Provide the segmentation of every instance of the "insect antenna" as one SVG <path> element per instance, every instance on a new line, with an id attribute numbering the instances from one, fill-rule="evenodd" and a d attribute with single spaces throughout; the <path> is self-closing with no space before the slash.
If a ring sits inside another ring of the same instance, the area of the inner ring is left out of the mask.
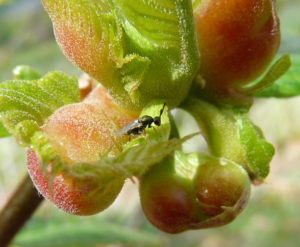
<path id="1" fill-rule="evenodd" d="M 166 105 L 166 103 L 164 103 L 163 107 L 160 111 L 160 112 L 159 118 L 161 118 L 162 115 L 165 107 Z"/>

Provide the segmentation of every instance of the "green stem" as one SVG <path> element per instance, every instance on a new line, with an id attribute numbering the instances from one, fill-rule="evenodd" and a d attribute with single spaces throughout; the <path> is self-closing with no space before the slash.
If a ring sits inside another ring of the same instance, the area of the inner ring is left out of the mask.
<path id="1" fill-rule="evenodd" d="M 205 138 L 211 153 L 214 156 L 227 158 L 236 162 L 236 163 L 243 164 L 247 163 L 245 159 L 242 147 L 241 147 L 238 130 L 238 124 L 231 110 L 221 109 L 212 104 L 202 100 L 190 97 L 180 106 L 185 110 L 191 114 L 197 122 Z"/>

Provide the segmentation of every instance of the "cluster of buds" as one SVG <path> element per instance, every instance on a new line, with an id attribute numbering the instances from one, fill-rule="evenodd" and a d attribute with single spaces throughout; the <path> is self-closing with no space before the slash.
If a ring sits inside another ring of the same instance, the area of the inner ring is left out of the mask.
<path id="1" fill-rule="evenodd" d="M 27 155 L 28 170 L 38 190 L 58 207 L 68 213 L 80 215 L 91 215 L 106 209 L 117 197 L 126 179 L 135 176 L 139 179 L 139 190 L 142 208 L 149 221 L 158 228 L 169 233 L 177 233 L 188 230 L 220 226 L 231 222 L 244 208 L 249 198 L 251 182 L 258 184 L 268 175 L 269 163 L 274 153 L 273 147 L 265 141 L 259 128 L 251 123 L 247 115 L 253 96 L 247 87 L 266 70 L 276 53 L 280 43 L 280 29 L 274 0 L 204 0 L 200 1 L 182 0 L 75 1 L 41 0 L 51 18 L 57 41 L 65 55 L 89 76 L 80 81 L 80 102 L 66 104 L 47 115 L 35 130 L 42 134 L 47 143 L 63 165 L 57 167 L 57 161 L 50 158 L 41 141 L 22 127 L 15 130 L 32 136 Z M 180 139 L 169 109 L 182 108 L 194 117 L 207 143 L 210 154 L 180 152 Z M 43 77 L 38 83 L 41 87 L 47 84 Z M 9 115 L 3 115 L 4 124 L 8 124 Z M 138 150 L 137 146 L 143 147 L 148 151 Z"/>

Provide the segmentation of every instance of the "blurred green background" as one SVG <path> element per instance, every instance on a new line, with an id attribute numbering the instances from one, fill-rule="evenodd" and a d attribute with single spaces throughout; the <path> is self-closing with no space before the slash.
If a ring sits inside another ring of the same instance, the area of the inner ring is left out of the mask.
<path id="1" fill-rule="evenodd" d="M 288 100 L 280 99 L 260 99 L 256 101 L 251 111 L 251 119 L 264 130 L 266 138 L 276 147 L 276 154 L 271 165 L 271 172 L 265 184 L 258 187 L 253 187 L 250 203 L 243 213 L 232 223 L 227 226 L 219 228 L 199 231 L 191 231 L 174 236 L 165 234 L 155 229 L 145 220 L 138 201 L 137 184 L 127 183 L 124 189 L 114 204 L 103 213 L 89 217 L 77 217 L 68 215 L 56 209 L 52 204 L 45 202 L 17 236 L 12 246 L 44 247 L 110 246 L 108 247 L 133 246 L 214 247 L 270 247 L 293 247 L 300 246 L 300 109 L 300 96 Z M 80 71 L 65 58 L 56 43 L 53 35 L 51 23 L 39 0 L 24 0 L 10 1 L 0 0 L 6 4 L 0 6 L 0 81 L 12 79 L 11 71 L 15 66 L 23 64 L 30 65 L 42 74 L 52 70 L 60 70 L 73 75 L 81 75 Z M 25 150 L 19 147 L 12 138 L 0 139 L 0 208 L 4 205 L 18 183 L 26 173 L 25 158 Z M 282 45 L 279 53 L 300 54 L 300 0 L 278 0 L 278 8 L 282 26 Z M 175 112 L 183 130 L 182 136 L 195 127 L 195 123 L 181 112 Z M 186 148 L 196 150 L 200 145 L 200 140 L 189 141 Z"/>

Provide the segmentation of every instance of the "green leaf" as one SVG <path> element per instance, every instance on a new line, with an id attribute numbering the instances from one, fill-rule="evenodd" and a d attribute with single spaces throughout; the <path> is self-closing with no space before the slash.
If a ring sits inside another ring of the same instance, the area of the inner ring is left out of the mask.
<path id="1" fill-rule="evenodd" d="M 253 125 L 247 118 L 242 118 L 238 121 L 240 140 L 243 148 L 245 152 L 246 158 L 248 162 L 248 166 L 250 170 L 250 177 L 255 177 L 255 179 L 259 181 L 263 179 L 268 175 L 269 171 L 269 164 L 274 154 L 274 150 L 273 146 L 264 139 L 261 133 L 261 131 L 258 127 Z"/>
<path id="2" fill-rule="evenodd" d="M 16 80 L 36 80 L 41 78 L 41 75 L 30 67 L 28 66 L 18 66 L 13 70 L 13 74 Z M 1 120 L 1 115 L 0 118 L 0 138 L 9 136 L 11 135 L 4 126 Z"/>
<path id="3" fill-rule="evenodd" d="M 94 176 L 98 176 L 102 178 L 106 178 L 108 180 L 112 179 L 117 176 L 119 178 L 131 178 L 134 176 L 140 177 L 152 166 L 162 161 L 166 157 L 170 155 L 173 151 L 179 149 L 181 144 L 198 134 L 199 133 L 195 133 L 180 139 L 174 138 L 170 140 L 162 141 L 148 141 L 147 143 L 134 146 L 127 149 L 117 156 L 108 158 L 104 157 L 100 160 L 92 164 L 88 164 L 84 163 L 76 164 L 70 167 L 65 164 L 62 165 L 75 177 Z"/>
<path id="4" fill-rule="evenodd" d="M 0 115 L 4 125 L 8 132 L 14 135 L 21 145 L 30 145 L 31 138 L 34 134 L 50 115 L 56 110 L 64 105 L 80 101 L 79 100 L 79 96 L 78 83 L 76 77 L 69 77 L 61 72 L 50 72 L 42 78 L 38 80 L 22 80 L 6 81 L 0 84 Z M 25 70 L 31 73 L 18 73 L 19 77 L 25 78 L 24 74 L 29 77 L 37 77 L 36 73 L 32 73 L 31 69 L 26 68 Z"/>
<path id="5" fill-rule="evenodd" d="M 55 217 L 56 218 L 42 219 L 35 218 L 28 223 L 23 230 L 19 233 L 14 241 L 14 244 L 23 247 L 81 247 L 94 246 L 102 244 L 119 244 L 131 246 L 151 246 L 155 247 L 164 246 L 164 239 L 148 232 L 137 229 L 131 229 L 119 223 L 112 223 L 106 220 L 95 218 L 89 218 L 85 219 L 81 217 L 67 217 L 67 219 Z"/>
<path id="6" fill-rule="evenodd" d="M 291 65 L 291 62 L 290 57 L 288 54 L 284 54 L 270 67 L 265 75 L 259 81 L 255 82 L 252 86 L 241 89 L 241 91 L 245 93 L 245 94 L 252 95 L 257 94 L 268 88 L 273 85 L 276 80 L 277 80 L 286 73 L 289 69 Z"/>
<path id="7" fill-rule="evenodd" d="M 254 96 L 259 97 L 273 97 L 282 98 L 298 96 L 300 93 L 300 55 L 298 54 L 293 54 L 295 55 L 291 55 L 291 59 L 292 65 L 290 69 L 270 87 L 265 89 L 261 92 L 258 93 Z"/>

